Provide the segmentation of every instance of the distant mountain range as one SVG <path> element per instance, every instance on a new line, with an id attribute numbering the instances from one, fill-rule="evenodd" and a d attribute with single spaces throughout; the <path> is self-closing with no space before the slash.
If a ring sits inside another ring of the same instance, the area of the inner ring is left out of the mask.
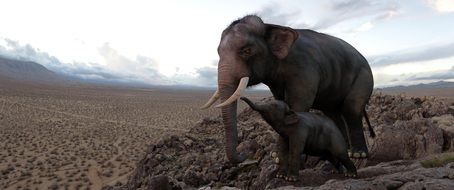
<path id="1" fill-rule="evenodd" d="M 0 78 L 4 80 L 8 80 L 26 82 L 42 83 L 55 84 L 65 83 L 70 81 L 66 77 L 59 75 L 54 72 L 49 70 L 42 65 L 34 62 L 14 60 L 6 58 L 0 57 Z"/>
<path id="2" fill-rule="evenodd" d="M 61 85 L 72 84 L 90 84 L 110 86 L 125 87 L 152 88 L 174 89 L 199 90 L 213 90 L 213 87 L 200 87 L 196 86 L 174 85 L 167 86 L 146 84 L 146 83 L 116 81 L 99 79 L 85 79 L 67 75 L 57 73 L 48 69 L 42 65 L 36 62 L 16 60 L 0 56 L 0 82 L 4 81 L 17 82 L 35 83 L 42 84 L 49 84 L 53 85 L 57 84 Z"/>
<path id="3" fill-rule="evenodd" d="M 426 83 L 422 83 L 414 85 L 404 86 L 396 86 L 383 88 L 383 90 L 388 90 L 392 91 L 396 90 L 397 91 L 408 90 L 427 89 L 431 89 L 450 88 L 454 88 L 454 82 L 442 81 L 436 81 L 438 82 Z"/>
<path id="4" fill-rule="evenodd" d="M 156 87 L 160 88 L 183 89 L 212 90 L 214 88 L 208 87 L 199 87 L 179 85 L 166 86 L 135 83 L 105 81 L 99 80 L 80 79 L 73 76 L 67 76 L 56 73 L 48 69 L 42 65 L 35 62 L 15 60 L 6 58 L 0 56 L 0 81 L 5 80 L 37 83 L 56 84 L 83 83 L 108 85 L 138 87 Z M 382 88 L 382 90 L 389 91 L 400 91 L 415 90 L 422 89 L 420 90 L 447 88 L 454 88 L 454 82 L 439 81 L 437 82 L 407 86 L 398 86 Z"/>

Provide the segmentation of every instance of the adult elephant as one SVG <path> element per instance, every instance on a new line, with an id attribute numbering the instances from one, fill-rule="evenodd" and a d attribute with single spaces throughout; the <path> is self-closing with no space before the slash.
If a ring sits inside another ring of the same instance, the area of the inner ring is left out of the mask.
<path id="1" fill-rule="evenodd" d="M 365 108 L 373 89 L 373 76 L 367 61 L 356 49 L 344 41 L 338 38 L 310 30 L 294 29 L 288 27 L 264 23 L 259 16 L 249 15 L 233 22 L 223 31 L 218 49 L 220 59 L 218 65 L 218 90 L 202 108 L 208 108 L 219 98 L 224 102 L 216 106 L 222 108 L 222 115 L 226 138 L 226 151 L 228 159 L 234 163 L 245 161 L 245 156 L 237 153 L 236 148 L 238 144 L 237 129 L 237 99 L 241 96 L 241 92 L 248 86 L 256 85 L 260 83 L 267 85 L 276 99 L 285 101 L 294 111 L 307 111 L 311 108 L 320 110 L 334 121 L 342 132 L 345 138 L 349 140 L 351 155 L 357 158 L 366 158 L 368 153 L 362 126 L 362 119 Z"/>

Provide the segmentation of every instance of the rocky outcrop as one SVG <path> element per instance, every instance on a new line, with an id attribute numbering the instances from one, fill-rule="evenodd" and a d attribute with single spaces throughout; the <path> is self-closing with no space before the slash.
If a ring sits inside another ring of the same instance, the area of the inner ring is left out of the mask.
<path id="1" fill-rule="evenodd" d="M 454 116 L 449 113 L 449 105 L 437 99 L 417 98 L 408 98 L 399 96 L 383 95 L 376 95 L 371 98 L 367 111 L 371 118 L 371 122 L 374 127 L 377 134 L 377 138 L 368 140 L 371 151 L 372 160 L 378 162 L 405 159 L 412 159 L 421 158 L 430 155 L 452 150 L 452 141 L 454 126 Z"/>
<path id="2" fill-rule="evenodd" d="M 315 159 L 310 159 L 306 162 L 305 169 L 300 171 L 301 178 L 299 182 L 291 183 L 274 178 L 277 167 L 270 155 L 275 148 L 277 135 L 256 113 L 249 109 L 245 109 L 238 117 L 239 135 L 240 143 L 237 149 L 248 156 L 248 161 L 238 165 L 231 165 L 226 161 L 224 149 L 224 133 L 220 118 L 205 118 L 195 126 L 188 133 L 177 136 L 165 137 L 156 144 L 150 145 L 143 158 L 137 165 L 126 186 L 120 187 L 106 187 L 122 189 L 157 189 L 155 184 L 159 184 L 168 189 L 193 189 L 197 188 L 206 189 L 271 189 L 275 188 L 312 189 L 401 189 L 446 189 L 453 186 L 454 173 L 453 164 L 438 165 L 434 168 L 423 168 L 418 160 L 433 155 L 453 151 L 454 121 L 454 116 L 449 112 L 450 106 L 441 101 L 434 99 L 412 98 L 375 94 L 371 99 L 367 110 L 377 135 L 375 139 L 368 139 L 371 156 L 367 161 L 357 161 L 359 178 L 353 179 L 345 178 L 342 174 L 331 174 L 325 164 L 313 165 Z"/>
<path id="3" fill-rule="evenodd" d="M 452 163 L 443 167 L 431 168 L 424 168 L 417 162 L 412 162 L 398 161 L 396 162 L 385 163 L 372 167 L 367 167 L 358 171 L 360 175 L 366 175 L 372 173 L 383 173 L 383 174 L 367 178 L 358 179 L 336 180 L 336 179 L 327 181 L 325 184 L 317 187 L 301 187 L 287 186 L 276 188 L 279 189 L 310 190 L 350 189 L 361 190 L 371 190 L 394 189 L 408 190 L 439 189 L 452 189 L 454 186 L 454 164 Z"/>

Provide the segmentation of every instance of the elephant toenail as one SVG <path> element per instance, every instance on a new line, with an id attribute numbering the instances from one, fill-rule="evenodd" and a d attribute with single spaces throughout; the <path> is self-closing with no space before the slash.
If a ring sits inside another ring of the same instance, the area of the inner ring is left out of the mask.
<path id="1" fill-rule="evenodd" d="M 362 158 L 366 158 L 367 157 L 367 153 L 363 152 L 362 151 L 361 156 Z"/>
<path id="2" fill-rule="evenodd" d="M 360 158 L 361 157 L 360 153 L 357 153 L 357 152 L 353 154 L 353 157 L 356 158 Z"/>
<path id="3" fill-rule="evenodd" d="M 279 164 L 279 158 L 278 157 L 274 159 L 275 163 L 278 164 Z"/>

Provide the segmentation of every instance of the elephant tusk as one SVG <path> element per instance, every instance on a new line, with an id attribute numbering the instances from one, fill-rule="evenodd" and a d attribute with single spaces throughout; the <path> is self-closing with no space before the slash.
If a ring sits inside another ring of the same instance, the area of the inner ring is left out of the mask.
<path id="1" fill-rule="evenodd" d="M 213 104 L 214 104 L 215 101 L 218 100 L 220 96 L 219 89 L 217 89 L 210 99 L 201 107 L 199 108 L 204 109 L 210 108 L 209 107 Z"/>
<path id="2" fill-rule="evenodd" d="M 236 90 L 227 100 L 220 104 L 215 106 L 215 108 L 220 108 L 228 105 L 232 103 L 238 99 L 241 95 L 243 91 L 247 86 L 249 79 L 249 77 L 244 77 L 242 78 L 241 78 L 240 82 Z"/>

